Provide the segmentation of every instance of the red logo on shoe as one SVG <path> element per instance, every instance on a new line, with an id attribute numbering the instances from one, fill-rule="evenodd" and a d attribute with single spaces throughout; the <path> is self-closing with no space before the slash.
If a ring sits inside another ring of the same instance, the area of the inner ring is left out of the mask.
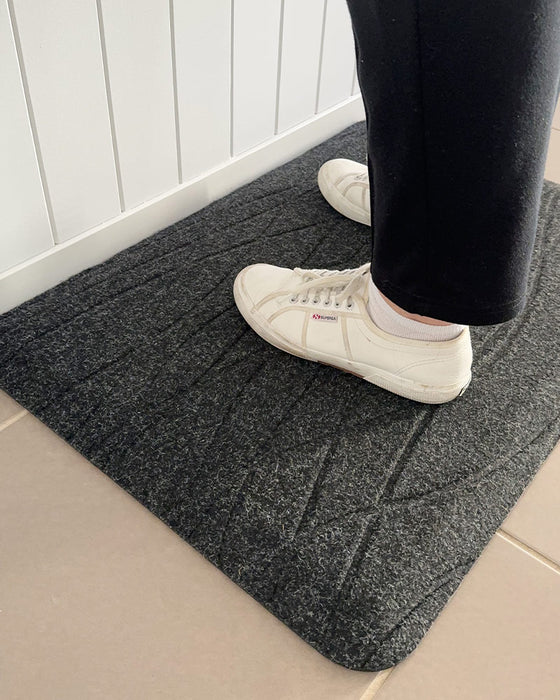
<path id="1" fill-rule="evenodd" d="M 315 313 L 313 313 L 311 317 L 314 320 L 320 321 L 337 322 L 338 320 L 338 316 L 334 315 L 330 315 Z"/>

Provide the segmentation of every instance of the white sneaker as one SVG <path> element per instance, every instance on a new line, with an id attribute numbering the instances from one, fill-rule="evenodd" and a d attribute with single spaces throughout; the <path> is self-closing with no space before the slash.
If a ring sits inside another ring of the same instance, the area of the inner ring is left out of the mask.
<path id="1" fill-rule="evenodd" d="M 337 271 L 296 268 L 292 270 L 265 264 L 254 264 L 241 270 L 234 281 L 234 296 L 238 309 L 254 331 L 275 347 L 302 358 L 334 366 L 402 396 L 425 403 L 444 403 L 462 394 L 471 380 L 472 350 L 468 325 L 455 339 L 444 341 L 420 341 L 395 336 L 380 329 L 372 321 L 367 311 L 369 263 L 356 269 Z"/>
<path id="2" fill-rule="evenodd" d="M 347 159 L 339 159 L 327 160 L 318 171 L 318 183 L 321 193 L 333 208 L 343 215 L 353 220 L 371 226 L 370 195 L 368 169 L 366 165 Z"/>

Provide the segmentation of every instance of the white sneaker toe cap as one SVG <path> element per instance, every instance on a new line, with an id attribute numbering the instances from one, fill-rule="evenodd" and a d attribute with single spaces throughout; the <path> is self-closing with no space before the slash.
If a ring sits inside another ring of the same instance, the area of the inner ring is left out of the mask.
<path id="1" fill-rule="evenodd" d="M 348 175 L 354 175 L 357 173 L 363 173 L 367 172 L 367 166 L 349 159 L 337 158 L 325 162 L 320 168 L 318 172 L 318 176 L 319 184 L 326 184 L 332 187 L 336 186 L 337 182 L 342 178 Z"/>
<path id="2" fill-rule="evenodd" d="M 319 188 L 326 200 L 332 207 L 344 216 L 360 223 L 367 225 L 371 223 L 368 169 L 366 165 L 347 159 L 334 159 L 324 163 L 319 170 L 317 177 Z"/>
<path id="3" fill-rule="evenodd" d="M 274 292 L 276 292 L 285 288 L 289 290 L 290 283 L 293 283 L 295 276 L 293 270 L 262 263 L 258 263 L 249 266 L 240 271 L 235 281 L 236 292 L 241 295 L 241 299 L 244 304 L 252 306 L 259 304 L 265 297 Z"/>

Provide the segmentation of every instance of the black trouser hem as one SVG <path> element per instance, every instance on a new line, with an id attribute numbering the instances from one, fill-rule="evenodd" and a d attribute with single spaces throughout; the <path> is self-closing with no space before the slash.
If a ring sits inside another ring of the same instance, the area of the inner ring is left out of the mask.
<path id="1" fill-rule="evenodd" d="M 510 320 L 517 316 L 525 307 L 527 299 L 526 295 L 501 304 L 494 304 L 489 308 L 477 308 L 473 305 L 463 306 L 452 303 L 446 303 L 437 298 L 430 299 L 395 286 L 379 271 L 372 266 L 371 275 L 375 285 L 383 294 L 400 307 L 409 312 L 452 323 L 467 325 L 492 325 L 502 323 Z"/>

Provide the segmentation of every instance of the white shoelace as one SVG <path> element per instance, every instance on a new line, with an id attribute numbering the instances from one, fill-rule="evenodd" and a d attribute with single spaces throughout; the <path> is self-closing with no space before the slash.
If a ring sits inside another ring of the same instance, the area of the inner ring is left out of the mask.
<path id="1" fill-rule="evenodd" d="M 302 276 L 302 283 L 294 288 L 290 301 L 294 303 L 298 302 L 306 304 L 309 300 L 309 292 L 315 292 L 311 302 L 315 304 L 320 303 L 328 307 L 331 303 L 337 308 L 345 301 L 348 309 L 352 308 L 353 304 L 352 294 L 354 294 L 367 283 L 370 263 L 367 263 L 358 268 L 342 270 L 327 270 L 295 268 L 294 272 Z"/>

